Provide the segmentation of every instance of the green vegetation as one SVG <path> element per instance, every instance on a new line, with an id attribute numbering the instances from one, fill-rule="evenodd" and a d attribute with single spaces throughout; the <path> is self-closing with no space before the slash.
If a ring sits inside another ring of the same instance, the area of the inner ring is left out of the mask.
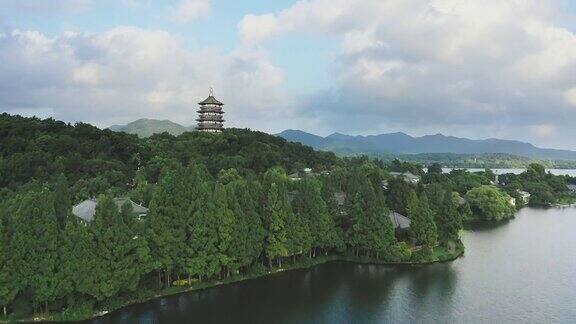
<path id="1" fill-rule="evenodd" d="M 563 160 L 537 159 L 504 153 L 488 153 L 468 154 L 446 153 L 422 153 L 418 154 L 406 154 L 390 156 L 381 158 L 390 159 L 398 159 L 424 165 L 431 165 L 437 163 L 447 168 L 503 168 L 525 168 L 532 163 L 537 163 L 549 168 L 576 168 L 576 161 Z"/>
<path id="2" fill-rule="evenodd" d="M 333 153 L 315 151 L 308 147 L 262 133 L 230 128 L 221 134 L 184 133 L 177 137 L 165 134 L 145 138 L 98 129 L 86 124 L 71 125 L 49 119 L 24 118 L 2 114 L 0 121 L 0 212 L 0 318 L 10 320 L 37 316 L 44 319 L 71 320 L 92 317 L 95 312 L 113 309 L 158 295 L 205 287 L 334 260 L 379 263 L 422 263 L 450 260 L 462 254 L 464 249 L 458 235 L 464 220 L 474 212 L 493 220 L 508 212 L 494 211 L 489 199 L 486 209 L 484 196 L 497 197 L 495 205 L 508 196 L 496 188 L 487 186 L 495 177 L 491 172 L 470 173 L 459 169 L 444 175 L 438 166 L 432 166 L 426 174 L 418 164 L 396 161 L 384 162 L 362 157 L 339 159 Z M 99 197 L 94 220 L 87 223 L 72 214 L 72 205 L 91 197 Z M 526 174 L 526 188 L 535 181 L 545 180 L 554 195 L 560 192 L 561 181 L 534 166 Z M 121 195 L 150 208 L 147 217 L 140 219 L 132 212 L 129 202 L 118 208 L 114 199 Z M 408 216 L 413 224 L 407 231 L 395 227 L 390 216 L 391 209 Z M 419 183 L 406 182 L 403 177 L 392 177 L 390 172 L 406 172 L 423 177 Z M 296 172 L 302 176 L 302 180 L 293 180 L 286 174 Z M 470 203 L 461 204 L 460 197 L 468 197 Z M 335 193 L 346 199 L 337 202 Z"/>
<path id="3" fill-rule="evenodd" d="M 177 137 L 163 134 L 141 139 L 133 135 L 102 130 L 86 124 L 71 125 L 49 119 L 25 118 L 3 114 L 0 119 L 2 145 L 0 154 L 0 199 L 0 305 L 5 319 L 26 318 L 33 315 L 44 319 L 67 320 L 89 317 L 97 311 L 114 309 L 131 302 L 145 299 L 155 295 L 196 288 L 247 278 L 293 267 L 346 258 L 375 263 L 426 262 L 442 260 L 435 252 L 451 246 L 443 242 L 459 242 L 458 237 L 444 237 L 436 231 L 434 215 L 423 197 L 415 202 L 422 207 L 411 214 L 426 220 L 423 228 L 434 241 L 421 242 L 395 233 L 386 202 L 390 193 L 385 193 L 382 184 L 389 176 L 390 166 L 364 158 L 343 160 L 328 152 L 317 152 L 308 147 L 258 132 L 230 129 L 221 134 L 185 133 Z M 71 214 L 72 205 L 90 197 L 99 197 L 94 220 L 87 223 Z M 125 195 L 150 208 L 146 218 L 138 219 L 127 202 L 118 209 L 114 198 Z M 336 192 L 345 192 L 348 197 L 343 205 L 338 205 L 333 197 Z M 294 171 L 306 176 L 300 181 L 291 180 L 287 175 Z M 417 253 L 412 258 L 412 251 L 420 251 L 426 243 L 424 257 Z M 395 167 L 410 167 L 417 171 L 417 166 L 399 164 Z M 452 250 L 452 258 L 460 254 L 462 250 Z M 313 173 L 303 172 L 306 167 L 313 168 Z"/>
<path id="4" fill-rule="evenodd" d="M 499 221 L 513 216 L 516 210 L 515 205 L 512 201 L 512 197 L 496 188 L 492 186 L 483 185 L 483 186 L 470 190 L 467 195 L 468 202 L 472 209 L 473 213 L 483 220 L 494 221 Z"/>
<path id="5" fill-rule="evenodd" d="M 160 134 L 165 132 L 171 135 L 177 136 L 185 132 L 194 130 L 194 127 L 185 127 L 181 125 L 168 120 L 163 120 L 147 119 L 143 118 L 132 122 L 126 125 L 115 125 L 110 127 L 111 130 L 118 132 L 124 132 L 130 134 L 135 134 L 141 137 L 149 137 L 155 134 Z"/>
<path id="6" fill-rule="evenodd" d="M 507 192 L 516 199 L 520 199 L 517 191 L 522 190 L 531 193 L 530 202 L 531 205 L 544 206 L 560 203 L 572 203 L 576 201 L 576 197 L 567 190 L 567 183 L 573 183 L 575 179 L 565 176 L 556 176 L 546 172 L 543 166 L 538 164 L 530 164 L 527 168 L 526 172 L 518 175 L 512 174 L 507 174 L 499 176 L 499 181 Z"/>

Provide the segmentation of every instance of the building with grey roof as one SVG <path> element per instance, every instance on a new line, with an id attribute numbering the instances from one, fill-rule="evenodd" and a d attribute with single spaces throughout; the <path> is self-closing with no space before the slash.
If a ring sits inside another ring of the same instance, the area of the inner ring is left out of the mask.
<path id="1" fill-rule="evenodd" d="M 390 175 L 394 177 L 401 177 L 407 182 L 415 184 L 419 183 L 421 177 L 410 172 L 403 172 L 405 173 L 397 172 L 390 172 Z"/>
<path id="2" fill-rule="evenodd" d="M 73 214 L 81 219 L 86 222 L 90 222 L 94 220 L 95 213 L 98 202 L 96 199 L 87 199 L 73 206 L 72 211 Z M 128 201 L 132 206 L 133 213 L 140 219 L 145 218 L 148 212 L 148 208 L 135 203 L 131 199 L 127 198 L 115 198 L 114 200 L 116 204 L 119 212 L 124 203 Z"/>
<path id="3" fill-rule="evenodd" d="M 404 231 L 409 229 L 411 224 L 411 220 L 407 217 L 395 211 L 390 211 L 390 216 L 393 226 L 396 230 L 402 230 Z"/>
<path id="4" fill-rule="evenodd" d="M 395 211 L 391 211 L 389 215 L 392 222 L 393 226 L 396 231 L 406 231 L 410 228 L 411 220 L 407 217 Z M 341 209 L 340 213 L 345 214 L 345 210 L 341 208 L 345 205 L 347 197 L 347 192 L 334 192 L 334 198 Z"/>

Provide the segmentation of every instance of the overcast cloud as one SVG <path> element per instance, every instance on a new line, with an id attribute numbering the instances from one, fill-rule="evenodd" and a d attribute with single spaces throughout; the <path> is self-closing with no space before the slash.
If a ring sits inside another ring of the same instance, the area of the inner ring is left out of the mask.
<path id="1" fill-rule="evenodd" d="M 540 144 L 576 148 L 572 142 L 576 124 L 576 38 L 574 32 L 562 27 L 569 19 L 559 1 L 441 0 L 389 0 L 385 1 L 316 0 L 299 2 L 277 13 L 245 16 L 239 24 L 240 34 L 246 43 L 257 44 L 284 34 L 307 31 L 338 36 L 341 42 L 341 49 L 334 67 L 336 74 L 336 87 L 311 97 L 300 112 L 327 118 L 325 127 L 347 132 L 376 133 L 383 129 L 405 130 L 417 133 L 443 133 L 482 137 L 497 136 L 535 141 Z"/>
<path id="2" fill-rule="evenodd" d="M 42 30 L 25 30 L 12 23 L 0 33 L 0 110 L 15 113 L 49 115 L 69 121 L 82 120 L 102 126 L 128 122 L 141 117 L 168 119 L 188 125 L 194 124 L 196 103 L 205 96 L 210 85 L 216 87 L 216 95 L 226 103 L 228 125 L 277 132 L 289 127 L 324 134 L 336 131 L 357 134 L 403 131 L 412 134 L 440 133 L 475 138 L 499 137 L 529 141 L 539 145 L 576 149 L 573 139 L 576 133 L 576 39 L 573 14 L 568 11 L 564 0 L 310 0 L 293 2 L 280 10 L 268 12 L 256 9 L 241 14 L 235 31 L 237 42 L 220 47 L 188 45 L 187 34 L 150 26 L 111 26 L 95 32 L 70 32 L 48 33 Z M 335 40 L 338 45 L 329 66 L 333 86 L 310 94 L 285 80 L 286 72 L 306 74 L 307 70 L 275 63 L 274 43 L 300 36 Z M 186 25 L 219 14 L 216 1 L 182 0 L 164 8 L 170 24 Z M 0 10 L 36 11 L 49 9 L 25 0 L 0 3 Z M 59 11 L 91 10 L 92 1 L 83 1 L 79 7 L 69 1 L 59 0 Z"/>

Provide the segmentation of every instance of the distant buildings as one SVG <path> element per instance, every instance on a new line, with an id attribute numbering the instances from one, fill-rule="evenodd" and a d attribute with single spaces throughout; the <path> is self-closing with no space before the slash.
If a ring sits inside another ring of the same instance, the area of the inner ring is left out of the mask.
<path id="1" fill-rule="evenodd" d="M 224 121 L 223 116 L 224 113 L 222 109 L 223 104 L 214 97 L 212 87 L 208 97 L 203 101 L 199 103 L 200 107 L 198 111 L 199 115 L 197 120 L 198 122 L 196 129 L 202 132 L 220 132 L 224 129 L 223 125 Z"/>
<path id="2" fill-rule="evenodd" d="M 528 192 L 520 190 L 517 190 L 518 195 L 523 205 L 524 205 L 528 204 L 531 196 L 532 195 Z"/>
<path id="3" fill-rule="evenodd" d="M 405 173 L 397 172 L 390 172 L 390 174 L 394 177 L 401 177 L 406 181 L 413 184 L 416 184 L 420 182 L 420 176 L 414 174 L 410 172 L 403 172 Z"/>
<path id="4" fill-rule="evenodd" d="M 567 187 L 568 190 L 574 193 L 576 193 L 576 184 L 568 184 Z"/>
<path id="5" fill-rule="evenodd" d="M 73 214 L 81 219 L 85 222 L 88 223 L 94 220 L 97 204 L 98 206 L 98 201 L 94 199 L 87 199 L 73 206 L 72 211 Z M 133 213 L 138 219 L 142 219 L 146 217 L 148 212 L 148 208 L 135 203 L 128 198 L 115 198 L 114 200 L 116 204 L 119 211 L 120 211 L 125 202 L 129 202 L 132 206 Z"/>
<path id="6" fill-rule="evenodd" d="M 291 174 L 288 175 L 288 178 L 293 181 L 297 181 L 301 180 L 305 177 L 313 177 L 317 176 L 322 175 L 326 176 L 330 174 L 328 171 L 322 171 L 321 173 L 317 173 L 313 172 L 312 168 L 307 167 L 302 170 L 302 172 L 295 172 Z"/>

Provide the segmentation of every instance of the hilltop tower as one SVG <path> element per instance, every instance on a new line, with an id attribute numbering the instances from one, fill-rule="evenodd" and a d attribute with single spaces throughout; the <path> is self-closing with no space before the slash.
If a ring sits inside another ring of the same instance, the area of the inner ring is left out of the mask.
<path id="1" fill-rule="evenodd" d="M 203 132 L 220 132 L 224 129 L 223 125 L 224 121 L 223 117 L 224 111 L 223 113 L 222 107 L 224 104 L 217 100 L 213 95 L 213 90 L 214 89 L 210 88 L 209 96 L 203 101 L 199 103 L 200 109 L 197 111 L 199 115 L 197 119 L 198 123 L 196 129 Z"/>

